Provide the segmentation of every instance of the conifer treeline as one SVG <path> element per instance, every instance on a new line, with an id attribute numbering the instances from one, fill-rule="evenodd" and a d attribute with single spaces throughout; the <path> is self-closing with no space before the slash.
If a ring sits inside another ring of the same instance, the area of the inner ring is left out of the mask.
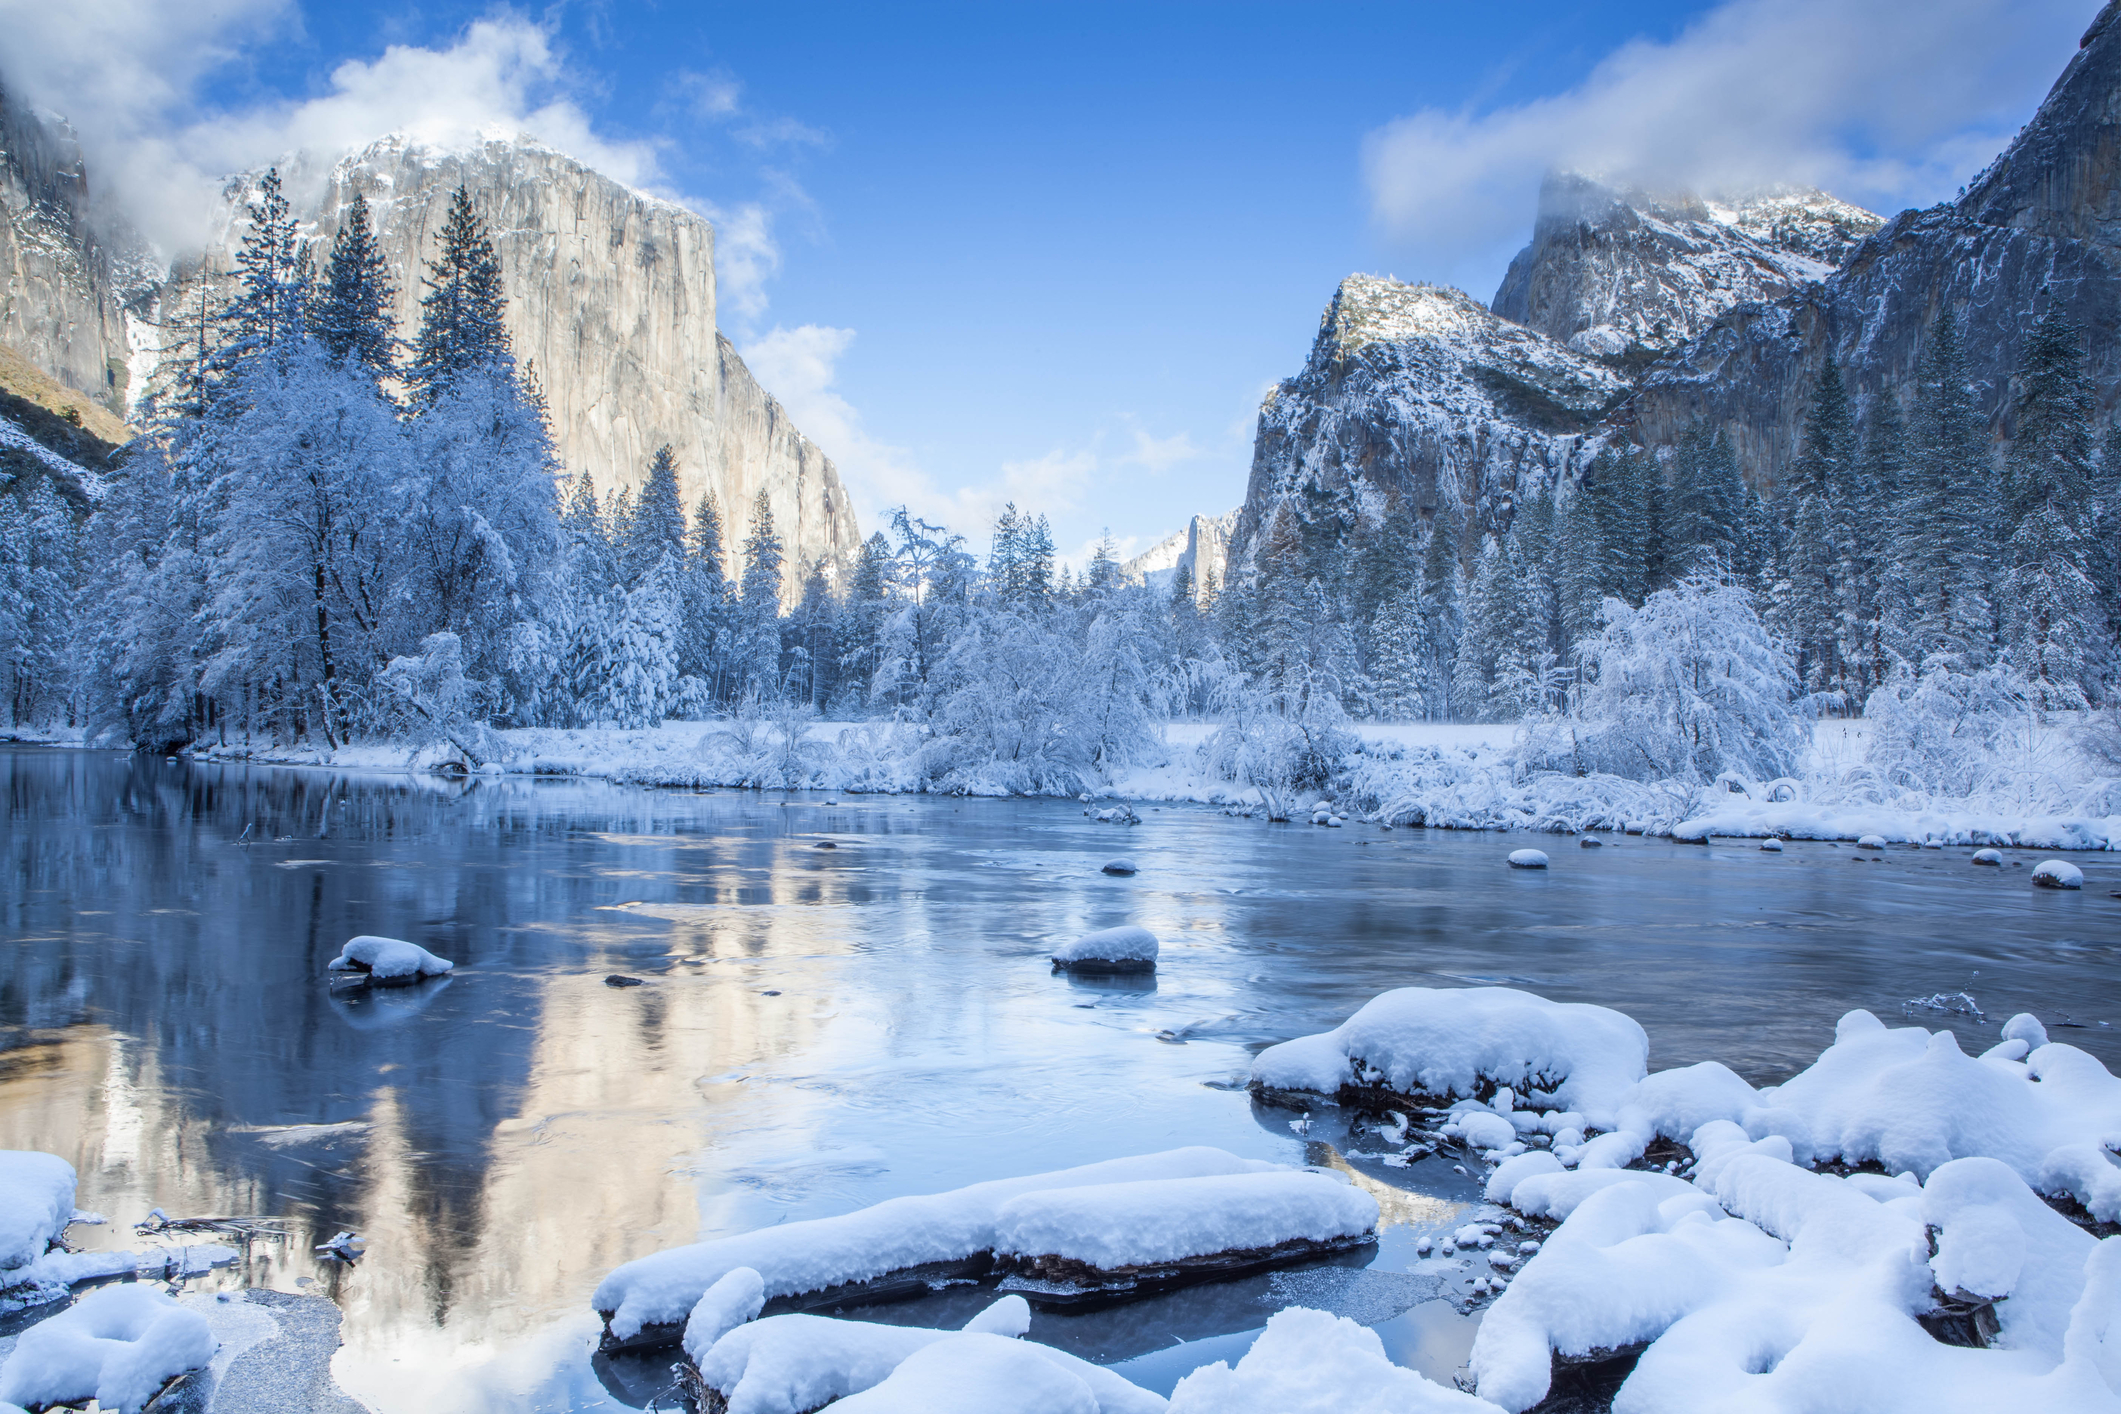
<path id="1" fill-rule="evenodd" d="M 606 496 L 556 464 L 537 384 L 509 350 L 499 261 L 466 191 L 457 192 L 409 346 L 391 325 L 392 292 L 365 203 L 356 197 L 319 273 L 269 173 L 237 261 L 237 290 L 217 318 L 200 314 L 163 370 L 152 434 L 138 442 L 85 529 L 41 479 L 0 498 L 0 641 L 15 722 L 77 721 L 156 744 L 243 732 L 331 741 L 448 720 L 510 725 L 647 725 L 670 717 L 781 710 L 922 720 L 940 743 L 1023 764 L 1022 780 L 1067 780 L 1125 754 L 1154 717 L 1229 711 L 1234 694 L 1285 719 L 1505 720 L 1570 710 L 1591 684 L 1609 600 L 1639 607 L 1657 591 L 1688 585 L 1704 606 L 1779 636 L 1814 708 L 1854 712 L 1895 673 L 2008 669 L 2037 707 L 2072 708 L 2114 700 L 2121 610 L 2121 443 L 2097 448 L 2082 331 L 2052 312 L 2033 329 L 2008 405 L 2003 455 L 1990 446 L 1950 312 L 1932 328 L 1912 399 L 1854 401 L 1832 361 L 1819 374 L 1798 458 L 1771 500 L 1744 484 L 1725 438 L 1698 426 L 1665 458 L 1616 445 L 1562 485 L 1533 487 L 1474 544 L 1454 485 L 1439 486 L 1438 505 L 1384 511 L 1309 487 L 1275 505 L 1235 583 L 1124 584 L 1108 537 L 1079 578 L 1059 561 L 1046 519 L 1006 507 L 983 565 L 960 536 L 898 509 L 847 565 L 802 566 L 797 602 L 783 603 L 785 549 L 763 489 L 744 507 L 681 503 L 678 465 L 660 450 L 637 491 Z"/>

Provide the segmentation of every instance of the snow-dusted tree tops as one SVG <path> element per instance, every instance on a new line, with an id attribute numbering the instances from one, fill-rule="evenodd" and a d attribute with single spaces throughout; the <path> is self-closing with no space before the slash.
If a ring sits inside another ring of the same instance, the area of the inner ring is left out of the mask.
<path id="1" fill-rule="evenodd" d="M 556 462 L 536 381 L 509 350 L 494 251 L 467 192 L 456 198 L 409 340 L 390 324 L 392 293 L 364 206 L 357 201 L 329 251 L 306 249 L 268 173 L 222 310 L 199 309 L 159 380 L 154 423 L 88 516 L 32 475 L 0 497 L 0 663 L 12 721 L 81 723 L 112 738 L 163 745 L 242 734 L 325 745 L 380 734 L 447 735 L 470 755 L 491 726 L 648 726 L 672 716 L 885 718 L 918 726 L 923 779 L 1050 792 L 1081 790 L 1142 758 L 1160 718 L 1219 718 L 1216 761 L 1272 796 L 1331 778 L 1351 719 L 1531 721 L 1527 764 L 1648 779 L 1772 778 L 1790 770 L 1811 716 L 1872 710 L 1895 778 L 1936 790 L 1978 771 L 1981 733 L 2019 713 L 2110 706 L 2121 689 L 2121 441 L 2097 446 L 2083 331 L 2051 312 L 2032 329 L 1999 446 L 1976 415 L 1960 333 L 1948 311 L 1930 329 L 1915 397 L 1858 404 L 1830 361 L 1816 378 L 1801 455 L 1780 487 L 1748 488 L 1722 435 L 1700 426 L 1663 460 L 1614 444 L 1561 484 L 1527 485 L 1476 541 L 1449 494 L 1431 511 L 1299 488 L 1264 517 L 1249 568 L 1232 583 L 1124 584 L 1108 543 L 1077 576 L 1059 562 L 1046 518 L 1008 505 L 982 562 L 960 535 L 899 509 L 848 563 L 799 566 L 800 598 L 783 601 L 785 541 L 768 504 L 683 506 L 670 450 L 655 454 L 639 492 L 606 496 Z M 1949 718 L 1950 761 L 1923 759 L 1922 739 Z"/>

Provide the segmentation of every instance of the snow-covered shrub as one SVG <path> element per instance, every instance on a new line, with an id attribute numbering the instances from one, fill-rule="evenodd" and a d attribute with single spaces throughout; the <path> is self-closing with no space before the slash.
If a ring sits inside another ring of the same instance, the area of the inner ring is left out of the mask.
<path id="1" fill-rule="evenodd" d="M 505 750 L 486 723 L 491 711 L 491 688 L 466 676 L 462 644 L 458 635 L 442 631 L 423 639 L 418 653 L 394 658 L 377 675 L 377 711 L 391 734 L 421 744 L 446 743 L 462 752 L 474 766 L 498 759 Z"/>
<path id="2" fill-rule="evenodd" d="M 1604 601 L 1602 630 L 1579 645 L 1584 679 L 1570 716 L 1529 729 L 1517 753 L 1520 764 L 1535 769 L 1610 774 L 1636 780 L 1708 781 L 1729 770 L 1763 780 L 1791 774 L 1809 738 L 1809 724 L 1791 704 L 1798 684 L 1790 655 L 1761 622 L 1744 589 L 1706 577 L 1694 577 L 1648 596 L 1639 609 L 1613 598 Z"/>
<path id="3" fill-rule="evenodd" d="M 1918 670 L 1904 664 L 1896 667 L 1866 703 L 1865 716 L 1876 724 L 1867 763 L 1889 788 L 1934 796 L 1975 797 L 2016 805 L 2063 809 L 2073 805 L 2083 783 L 2081 765 L 2063 734 L 2050 730 L 2029 686 L 2014 669 L 2002 663 L 1970 671 L 1947 657 L 1933 657 Z"/>
<path id="4" fill-rule="evenodd" d="M 1221 725 L 1202 747 L 1211 770 L 1224 779 L 1259 789 L 1270 819 L 1286 819 L 1296 792 L 1319 789 L 1337 776 L 1360 746 L 1337 694 L 1327 683 L 1306 681 L 1284 689 L 1264 689 L 1233 673 L 1220 681 L 1213 697 Z"/>

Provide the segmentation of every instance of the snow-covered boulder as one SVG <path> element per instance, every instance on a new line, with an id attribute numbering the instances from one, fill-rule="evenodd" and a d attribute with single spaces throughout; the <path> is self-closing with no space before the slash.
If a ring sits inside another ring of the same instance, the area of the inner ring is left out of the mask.
<path id="1" fill-rule="evenodd" d="M 1019 1275 L 1004 1287 L 1024 1291 L 1043 1305 L 1145 1293 L 1201 1280 L 1237 1275 L 1373 1242 L 1380 1208 L 1373 1197 L 1335 1178 L 1306 1171 L 1278 1171 L 1054 1189 L 1024 1194 L 1003 1205 L 996 1219 L 996 1256 Z"/>
<path id="2" fill-rule="evenodd" d="M 1056 947 L 1052 955 L 1053 965 L 1059 969 L 1084 972 L 1121 973 L 1154 971 L 1160 954 L 1158 940 L 1152 932 L 1138 925 L 1123 925 L 1093 932 Z"/>
<path id="3" fill-rule="evenodd" d="M 1021 1177 L 988 1181 L 944 1193 L 892 1199 L 842 1216 L 794 1222 L 660 1252 L 623 1264 L 606 1277 L 591 1299 L 606 1321 L 605 1349 L 645 1348 L 676 1343 L 690 1314 L 709 1288 L 740 1266 L 758 1271 L 766 1307 L 791 1310 L 845 1306 L 925 1289 L 929 1281 L 983 1275 L 991 1270 L 999 1210 L 1023 1194 L 1075 1187 L 1274 1171 L 1278 1166 L 1206 1147 L 1191 1147 Z"/>
<path id="4" fill-rule="evenodd" d="M 353 971 L 365 973 L 372 981 L 385 984 L 402 984 L 451 973 L 454 963 L 408 941 L 371 935 L 363 935 L 351 938 L 329 966 L 333 971 Z"/>
<path id="5" fill-rule="evenodd" d="M 1856 847 L 1861 850 L 1882 851 L 1887 847 L 1887 841 L 1883 836 L 1875 834 L 1864 834 L 1856 841 Z"/>
<path id="6" fill-rule="evenodd" d="M 1108 861 L 1104 864 L 1101 871 L 1107 875 L 1120 876 L 1134 876 L 1138 871 L 1137 867 L 1131 859 L 1123 858 L 1119 858 Z"/>
<path id="7" fill-rule="evenodd" d="M 1511 852 L 1506 859 L 1510 868 L 1534 870 L 1546 869 L 1549 865 L 1549 859 L 1545 852 L 1535 849 L 1526 848 Z"/>
<path id="8" fill-rule="evenodd" d="M 136 1414 L 175 1377 L 211 1364 L 217 1345 L 206 1319 L 155 1288 L 144 1284 L 122 1284 L 95 1289 L 71 1308 L 26 1330 L 0 1370 L 0 1399 L 28 1407 L 95 1400 L 105 1410 Z"/>
<path id="9" fill-rule="evenodd" d="M 24 1268 L 44 1254 L 72 1220 L 77 1178 L 72 1166 L 56 1155 L 35 1151 L 0 1150 L 0 1288 L 10 1284 L 8 1272 Z"/>
<path id="10" fill-rule="evenodd" d="M 1597 836 L 1585 835 L 1580 838 L 1578 842 L 1581 848 L 1603 848 L 1604 841 Z"/>
<path id="11" fill-rule="evenodd" d="M 1497 1407 L 1489 1401 L 1434 1382 L 1415 1371 L 1393 1363 L 1376 1333 L 1347 1318 L 1299 1306 L 1277 1312 L 1234 1368 L 1222 1360 L 1194 1371 L 1179 1382 L 1168 1405 L 1173 1414 L 1496 1414 Z"/>
<path id="12" fill-rule="evenodd" d="M 1778 839 L 1771 837 L 1761 841 L 1759 848 L 1761 852 L 1783 852 L 1785 845 Z"/>
<path id="13" fill-rule="evenodd" d="M 1972 857 L 1972 864 L 1986 866 L 2000 866 L 2005 861 L 2001 851 L 1994 848 L 1983 848 L 1976 851 Z"/>
<path id="14" fill-rule="evenodd" d="M 2084 875 L 2076 865 L 2060 859 L 2049 859 L 2037 865 L 2030 876 L 2032 884 L 2039 887 L 2063 890 L 2078 890 L 2083 887 Z"/>
<path id="15" fill-rule="evenodd" d="M 1005 1341 L 1039 1364 L 1019 1367 L 1035 1388 L 1066 1381 L 1048 1381 L 1047 1370 L 1059 1370 L 1090 1391 L 1094 1414 L 1157 1414 L 1165 1401 L 1118 1376 L 1047 1347 L 1017 1340 L 1028 1328 L 1029 1310 L 1020 1296 L 997 1301 L 957 1331 L 885 1325 L 808 1315 L 777 1315 L 734 1329 L 695 1359 L 690 1375 L 697 1394 L 711 1393 L 727 1414 L 801 1414 L 829 1403 L 835 1408 L 912 1409 L 959 1408 L 951 1402 L 956 1361 L 914 1363 L 904 1377 L 884 1388 L 896 1373 L 929 1349 L 974 1338 L 974 1343 Z M 990 1403 L 968 1406 L 985 1411 L 1045 1407 L 1019 1404 L 1005 1392 L 982 1387 Z M 929 1403 L 912 1402 L 925 1389 Z M 864 1405 L 865 1390 L 878 1393 Z"/>
<path id="16" fill-rule="evenodd" d="M 1335 1030 L 1271 1046 L 1256 1057 L 1250 1079 L 1254 1090 L 1401 1099 L 1430 1104 L 1498 1095 L 1505 1086 L 1532 1108 L 1576 1111 L 1598 1128 L 1611 1128 L 1619 1101 L 1646 1074 L 1647 1036 L 1631 1018 L 1607 1008 L 1578 1003 L 1557 1003 L 1517 989 L 1492 987 L 1443 989 L 1409 987 L 1380 994 Z"/>
<path id="17" fill-rule="evenodd" d="M 928 1344 L 905 1360 L 884 1381 L 832 1407 L 850 1414 L 1103 1414 L 1154 1414 L 1167 1408 L 1165 1400 L 1113 1373 L 1045 1345 L 968 1331 Z"/>

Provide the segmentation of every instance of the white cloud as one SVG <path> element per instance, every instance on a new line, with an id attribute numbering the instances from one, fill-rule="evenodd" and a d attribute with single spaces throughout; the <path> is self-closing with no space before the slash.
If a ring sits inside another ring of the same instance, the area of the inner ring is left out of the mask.
<path id="1" fill-rule="evenodd" d="M 1808 183 L 1885 211 L 1945 198 L 1999 150 L 2066 61 L 2093 7 L 2082 0 L 1728 0 L 1667 42 L 1631 41 L 1607 56 L 1579 85 L 1560 94 L 1489 112 L 1422 110 L 1369 134 L 1363 156 L 1376 220 L 1389 236 L 1419 252 L 1430 267 L 1453 273 L 1470 262 L 1491 261 L 1528 227 L 1541 174 L 1550 167 L 1574 168 L 1645 186 L 1731 191 L 1776 182 Z"/>
<path id="2" fill-rule="evenodd" d="M 806 325 L 793 328 L 777 327 L 739 350 L 759 382 L 786 407 L 796 425 L 833 460 L 853 493 L 859 513 L 873 524 L 880 522 L 884 508 L 906 504 L 917 514 L 946 521 L 950 503 L 904 449 L 883 443 L 869 434 L 858 411 L 836 390 L 837 363 L 857 338 L 853 329 Z"/>
<path id="3" fill-rule="evenodd" d="M 1134 445 L 1131 451 L 1117 459 L 1123 463 L 1140 466 L 1152 476 L 1160 475 L 1171 467 L 1198 457 L 1202 453 L 1185 431 L 1163 439 L 1155 437 L 1136 423 L 1130 429 Z"/>

